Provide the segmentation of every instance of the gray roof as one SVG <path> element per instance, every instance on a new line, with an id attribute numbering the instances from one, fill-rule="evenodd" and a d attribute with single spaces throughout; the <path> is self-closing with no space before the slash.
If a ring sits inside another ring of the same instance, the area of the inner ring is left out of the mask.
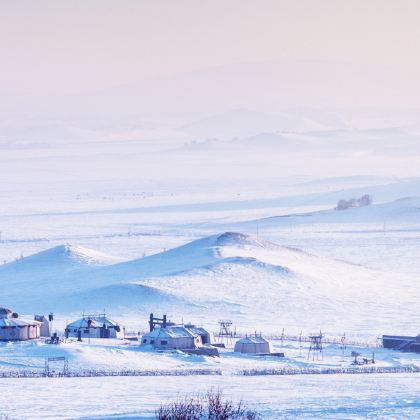
<path id="1" fill-rule="evenodd" d="M 237 341 L 237 343 L 250 344 L 254 344 L 269 343 L 269 341 L 263 337 L 261 336 L 252 336 L 248 337 L 245 337 Z"/>
<path id="2" fill-rule="evenodd" d="M 168 326 L 170 327 L 162 328 L 156 327 L 154 330 L 144 335 L 144 337 L 148 337 L 155 338 L 160 337 L 160 338 L 164 337 L 169 338 L 193 338 L 197 336 L 197 334 L 182 326 Z"/>
<path id="3" fill-rule="evenodd" d="M 203 327 L 199 327 L 191 326 L 192 327 L 186 326 L 187 329 L 192 332 L 196 334 L 201 336 L 204 335 L 209 335 L 209 332 L 205 329 Z"/>
<path id="4" fill-rule="evenodd" d="M 39 322 L 34 320 L 26 321 L 21 319 L 15 318 L 0 318 L 0 328 L 7 327 L 13 327 L 11 328 L 19 327 L 32 326 L 36 326 L 42 324 Z"/>
<path id="5" fill-rule="evenodd" d="M 105 316 L 90 316 L 88 317 L 84 317 L 73 322 L 67 325 L 67 328 L 88 328 L 88 320 L 92 320 L 90 327 L 93 328 L 101 328 L 105 324 L 106 327 L 115 327 L 119 325 L 115 321 L 111 320 Z"/>

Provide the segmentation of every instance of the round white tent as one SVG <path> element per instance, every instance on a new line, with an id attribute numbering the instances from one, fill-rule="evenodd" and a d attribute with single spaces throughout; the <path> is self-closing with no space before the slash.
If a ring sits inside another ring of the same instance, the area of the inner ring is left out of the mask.
<path id="1" fill-rule="evenodd" d="M 0 341 L 21 341 L 26 340 L 35 339 L 40 337 L 40 329 L 41 323 L 37 321 L 29 321 L 23 320 L 18 318 L 18 314 L 15 313 L 9 309 L 5 308 L 0 308 Z"/>
<path id="2" fill-rule="evenodd" d="M 261 336 L 257 336 L 253 337 L 245 337 L 237 341 L 235 344 L 234 350 L 235 352 L 253 354 L 268 354 L 273 352 L 272 343 L 263 337 Z"/>

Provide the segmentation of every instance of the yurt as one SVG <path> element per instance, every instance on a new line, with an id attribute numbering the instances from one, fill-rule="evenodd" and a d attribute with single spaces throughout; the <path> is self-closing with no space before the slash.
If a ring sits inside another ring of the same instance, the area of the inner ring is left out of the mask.
<path id="1" fill-rule="evenodd" d="M 261 336 L 248 336 L 250 337 L 245 337 L 237 341 L 235 344 L 234 350 L 235 352 L 251 354 L 269 354 L 273 352 L 272 343 L 263 337 Z"/>
<path id="2" fill-rule="evenodd" d="M 15 313 L 11 310 L 6 308 L 0 308 L 0 341 L 21 341 L 33 339 L 36 339 L 40 337 L 40 331 L 41 323 L 37 321 L 33 320 L 24 320 L 19 318 L 17 313 Z"/>
<path id="3" fill-rule="evenodd" d="M 123 338 L 124 334 L 123 330 L 118 323 L 110 319 L 104 313 L 99 315 L 84 315 L 79 319 L 67 325 L 65 331 L 66 337 L 94 338 Z"/>

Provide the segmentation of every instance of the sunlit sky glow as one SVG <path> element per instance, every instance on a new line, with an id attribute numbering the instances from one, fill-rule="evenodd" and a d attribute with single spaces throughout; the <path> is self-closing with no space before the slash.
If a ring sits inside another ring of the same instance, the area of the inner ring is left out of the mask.
<path id="1" fill-rule="evenodd" d="M 185 0 L 151 1 L 129 0 L 78 0 L 66 2 L 53 0 L 23 1 L 13 2 L 2 0 L 0 4 L 0 91 L 5 99 L 2 106 L 12 108 L 37 99 L 54 107 L 66 95 L 82 95 L 112 88 L 117 90 L 133 83 L 153 86 L 159 102 L 162 96 L 159 80 L 173 77 L 194 80 L 200 72 L 210 72 L 213 83 L 220 71 L 241 73 L 241 66 L 249 68 L 250 63 L 287 63 L 292 74 L 279 74 L 278 97 L 285 86 L 301 85 L 301 78 L 294 79 L 293 63 L 297 62 L 304 72 L 303 78 L 314 76 L 314 85 L 319 84 L 319 74 L 327 68 L 326 79 L 336 79 L 321 88 L 332 97 L 320 105 L 346 107 L 384 105 L 410 108 L 420 106 L 420 57 L 419 53 L 420 35 L 420 3 L 415 0 L 288 0 L 258 0 L 205 1 Z M 225 102 L 230 106 L 262 106 L 264 102 L 251 94 L 237 103 L 231 100 L 238 92 L 227 90 L 225 99 L 219 95 L 209 109 L 215 109 L 217 101 Z M 245 85 L 266 77 L 261 71 L 263 65 L 254 70 L 244 70 Z M 213 89 L 205 77 L 199 76 L 203 110 L 212 101 L 207 96 L 206 85 Z M 295 106 L 305 101 L 305 93 L 298 92 L 296 97 L 278 104 Z M 305 86 L 310 106 L 320 100 L 320 95 L 310 93 L 310 86 Z M 170 110 L 178 93 L 171 92 L 166 110 Z M 197 107 L 196 102 L 185 106 L 186 111 Z M 279 103 L 266 96 L 268 106 Z M 337 86 L 344 86 L 346 92 L 337 92 Z M 371 84 L 376 84 L 375 89 L 369 92 Z M 223 75 L 220 83 L 227 83 Z"/>

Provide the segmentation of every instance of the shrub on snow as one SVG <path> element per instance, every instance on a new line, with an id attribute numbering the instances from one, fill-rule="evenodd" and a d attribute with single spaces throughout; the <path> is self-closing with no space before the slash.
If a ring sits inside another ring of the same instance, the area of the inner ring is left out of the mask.
<path id="1" fill-rule="evenodd" d="M 261 418 L 255 411 L 250 410 L 243 406 L 241 402 L 236 404 L 229 400 L 224 399 L 220 391 L 215 392 L 210 391 L 204 396 L 198 396 L 183 400 L 162 405 L 156 412 L 156 418 L 159 420 L 244 420 L 256 420 Z"/>
<path id="2" fill-rule="evenodd" d="M 366 194 L 361 197 L 357 199 L 353 198 L 352 198 L 348 200 L 339 200 L 335 209 L 338 210 L 345 210 L 351 208 L 367 206 L 371 205 L 373 200 L 371 195 Z"/>

